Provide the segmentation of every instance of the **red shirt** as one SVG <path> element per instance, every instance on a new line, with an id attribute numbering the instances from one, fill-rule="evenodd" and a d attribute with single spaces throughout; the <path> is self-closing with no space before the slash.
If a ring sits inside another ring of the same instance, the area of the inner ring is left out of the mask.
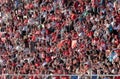
<path id="1" fill-rule="evenodd" d="M 52 78 L 56 79 L 60 79 L 60 76 L 55 76 Z"/>
<path id="2" fill-rule="evenodd" d="M 120 76 L 116 76 L 118 77 L 115 77 L 115 79 L 120 79 Z"/>
<path id="3" fill-rule="evenodd" d="M 46 57 L 45 61 L 46 59 L 46 62 L 50 62 L 51 61 L 51 57 Z"/>
<path id="4" fill-rule="evenodd" d="M 68 50 L 67 50 L 62 53 L 66 56 L 70 56 L 68 55 L 70 54 Z"/>
<path id="5" fill-rule="evenodd" d="M 71 14 L 71 19 L 74 20 L 76 19 L 76 15 L 75 14 Z"/>
<path id="6" fill-rule="evenodd" d="M 93 32 L 90 32 L 86 35 L 89 37 L 91 37 L 93 34 Z"/>
<path id="7" fill-rule="evenodd" d="M 98 5 L 98 0 L 91 0 L 92 4 L 92 7 L 97 7 Z"/>
<path id="8" fill-rule="evenodd" d="M 79 4 L 76 0 L 76 2 L 74 4 L 75 9 L 77 9 Z"/>
<path id="9" fill-rule="evenodd" d="M 32 41 L 35 41 L 36 39 L 35 35 L 32 36 Z"/>
<path id="10" fill-rule="evenodd" d="M 13 79 L 17 79 L 17 76 L 14 76 Z"/>
<path id="11" fill-rule="evenodd" d="M 69 76 L 63 76 L 62 79 L 69 79 Z"/>
<path id="12" fill-rule="evenodd" d="M 30 9 L 34 7 L 32 3 L 28 5 L 30 6 L 29 7 Z"/>

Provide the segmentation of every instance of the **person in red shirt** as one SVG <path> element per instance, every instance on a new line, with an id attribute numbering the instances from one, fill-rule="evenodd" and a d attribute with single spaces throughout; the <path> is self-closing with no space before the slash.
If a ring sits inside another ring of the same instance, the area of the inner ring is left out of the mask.
<path id="1" fill-rule="evenodd" d="M 98 9 L 99 1 L 97 0 L 91 0 L 93 11 L 93 12 L 95 15 L 95 17 L 98 13 Z"/>
<path id="2" fill-rule="evenodd" d="M 120 8 L 117 13 L 117 15 L 115 19 L 116 19 L 116 22 L 118 26 L 120 23 Z"/>

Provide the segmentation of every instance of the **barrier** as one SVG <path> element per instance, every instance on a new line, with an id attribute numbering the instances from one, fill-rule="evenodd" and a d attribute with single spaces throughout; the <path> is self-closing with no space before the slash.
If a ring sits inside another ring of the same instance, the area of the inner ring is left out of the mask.
<path id="1" fill-rule="evenodd" d="M 75 75 L 61 74 L 62 75 L 54 74 L 49 75 L 51 74 L 1 74 L 0 77 L 0 79 L 120 79 L 120 74 L 118 75 L 97 75 L 99 74 L 93 75 L 86 75 L 88 74 L 84 75 Z"/>

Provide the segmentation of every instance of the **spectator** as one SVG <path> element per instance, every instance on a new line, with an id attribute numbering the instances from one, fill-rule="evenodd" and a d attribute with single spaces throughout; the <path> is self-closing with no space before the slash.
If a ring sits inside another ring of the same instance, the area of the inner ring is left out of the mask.
<path id="1" fill-rule="evenodd" d="M 118 0 L 75 0 L 32 0 L 0 0 L 0 66 L 1 74 L 76 74 L 82 76 L 86 74 L 90 75 L 95 74 L 105 75 L 106 74 L 115 75 L 119 74 L 120 70 L 120 13 L 120 1 Z M 19 79 L 27 78 L 23 76 L 19 76 Z M 61 78 L 69 79 L 68 76 L 64 76 Z M 35 76 L 36 79 L 40 79 L 41 77 Z M 55 79 L 59 79 L 59 76 L 55 77 Z M 31 75 L 29 78 L 34 79 Z M 76 75 L 71 78 L 76 78 Z M 108 76 L 103 79 L 109 78 Z M 117 79 L 120 77 L 115 77 Z"/>

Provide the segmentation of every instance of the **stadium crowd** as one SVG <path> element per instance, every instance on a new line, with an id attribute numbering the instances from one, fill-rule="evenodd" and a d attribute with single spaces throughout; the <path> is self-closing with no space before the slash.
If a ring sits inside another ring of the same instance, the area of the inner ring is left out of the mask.
<path id="1" fill-rule="evenodd" d="M 0 75 L 5 74 L 62 74 L 76 74 L 82 76 L 86 74 L 90 75 L 92 74 L 107 75 L 120 75 L 120 0 L 0 0 Z M 0 79 L 15 79 L 18 77 L 14 76 L 10 77 L 0 76 Z M 28 79 L 45 79 L 37 76 L 34 78 L 30 75 Z M 99 77 L 99 79 L 113 79 L 110 77 Z M 25 76 L 19 76 L 19 79 L 27 79 Z M 61 78 L 64 79 L 70 79 L 66 76 Z M 55 76 L 54 79 L 59 79 L 59 76 Z M 115 76 L 115 79 L 120 79 L 120 77 Z M 97 78 L 92 78 L 95 79 Z"/>

